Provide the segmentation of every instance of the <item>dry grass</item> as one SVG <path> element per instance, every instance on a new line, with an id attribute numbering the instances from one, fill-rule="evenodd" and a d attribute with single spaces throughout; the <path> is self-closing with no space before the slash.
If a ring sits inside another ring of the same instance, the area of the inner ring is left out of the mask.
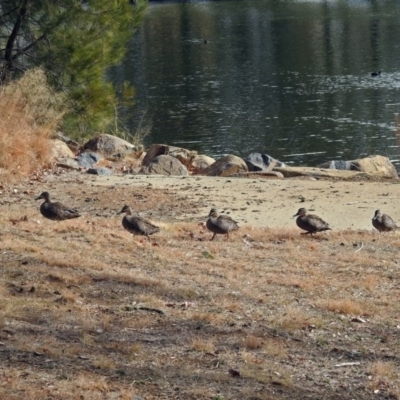
<path id="1" fill-rule="evenodd" d="M 377 361 L 371 365 L 369 378 L 370 380 L 370 388 L 377 394 L 382 392 L 387 393 L 393 398 L 398 399 L 400 395 L 400 375 L 398 367 L 391 362 L 381 361 Z"/>
<path id="2" fill-rule="evenodd" d="M 270 399 L 399 398 L 400 343 L 399 338 L 400 293 L 398 251 L 400 240 L 395 234 L 379 238 L 368 232 L 332 232 L 326 240 L 304 237 L 295 230 L 254 229 L 246 226 L 228 240 L 220 239 L 210 243 L 210 234 L 195 222 L 178 224 L 165 217 L 165 206 L 185 213 L 184 203 L 164 191 L 131 187 L 124 188 L 126 199 L 140 192 L 142 210 L 152 210 L 152 218 L 165 228 L 148 243 L 140 243 L 122 229 L 120 218 L 115 217 L 115 210 L 120 209 L 118 193 L 106 187 L 93 189 L 100 200 L 95 209 L 85 202 L 89 189 L 58 182 L 58 197 L 72 204 L 71 192 L 75 190 L 73 205 L 81 209 L 84 218 L 59 223 L 42 219 L 29 195 L 14 203 L 10 194 L 8 206 L 0 211 L 0 251 L 2 266 L 0 281 L 0 370 L 3 383 L 0 387 L 0 398 L 105 399 L 131 399 L 138 395 L 146 399 Z M 357 253 L 352 244 L 361 240 L 365 245 Z M 22 215 L 28 217 L 16 224 L 10 223 Z"/>
<path id="3" fill-rule="evenodd" d="M 351 299 L 338 300 L 330 299 L 328 300 L 323 300 L 319 302 L 320 306 L 325 308 L 330 311 L 342 314 L 351 315 L 365 315 L 368 309 L 361 304 Z"/>
<path id="4" fill-rule="evenodd" d="M 192 341 L 192 346 L 195 350 L 199 352 L 203 352 L 212 353 L 214 350 L 214 343 L 210 340 L 204 340 L 203 338 L 199 337 L 195 337 Z"/>
<path id="5" fill-rule="evenodd" d="M 48 85 L 43 71 L 39 69 L 29 71 L 20 79 L 0 89 L 0 181 L 15 181 L 27 176 L 49 162 L 49 153 L 50 149 L 48 140 L 60 121 L 63 114 L 63 96 L 53 92 Z"/>

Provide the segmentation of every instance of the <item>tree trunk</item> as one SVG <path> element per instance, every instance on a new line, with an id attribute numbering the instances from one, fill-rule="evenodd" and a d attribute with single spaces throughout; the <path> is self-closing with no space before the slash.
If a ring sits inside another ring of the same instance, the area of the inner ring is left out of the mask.
<path id="1" fill-rule="evenodd" d="M 14 49 L 15 42 L 18 36 L 21 26 L 26 14 L 28 6 L 29 0 L 24 0 L 20 8 L 12 31 L 8 39 L 7 44 L 5 49 L 4 62 L 0 77 L 0 85 L 5 83 L 14 67 L 13 62 L 12 54 Z"/>

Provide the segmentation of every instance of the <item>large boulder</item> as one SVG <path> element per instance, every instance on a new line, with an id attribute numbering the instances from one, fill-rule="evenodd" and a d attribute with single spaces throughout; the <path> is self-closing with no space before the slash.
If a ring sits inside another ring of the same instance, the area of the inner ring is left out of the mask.
<path id="1" fill-rule="evenodd" d="M 318 168 L 357 171 L 364 172 L 369 175 L 386 178 L 398 178 L 397 172 L 394 166 L 387 157 L 377 155 L 364 158 L 350 161 L 335 160 L 326 162 L 318 166 Z"/>
<path id="2" fill-rule="evenodd" d="M 171 175 L 186 176 L 188 175 L 188 171 L 186 167 L 176 158 L 168 155 L 161 155 L 154 158 L 148 166 L 143 166 L 140 172 L 146 174 L 150 174 Z"/>
<path id="3" fill-rule="evenodd" d="M 364 158 L 351 161 L 351 162 L 354 167 L 352 169 L 364 172 L 370 175 L 377 176 L 385 178 L 398 178 L 398 174 L 394 166 L 387 157 L 376 155 Z"/>
<path id="4" fill-rule="evenodd" d="M 67 144 L 62 141 L 58 139 L 55 139 L 50 141 L 50 145 L 51 159 L 54 160 L 62 159 L 67 158 L 74 158 L 75 154 L 71 151 Z"/>
<path id="5" fill-rule="evenodd" d="M 249 171 L 253 172 L 254 171 L 271 171 L 275 167 L 285 167 L 285 164 L 277 160 L 266 154 L 256 153 L 252 153 L 244 159 Z"/>
<path id="6" fill-rule="evenodd" d="M 182 148 L 171 146 L 163 144 L 153 144 L 147 151 L 146 155 L 142 162 L 142 166 L 146 167 L 149 166 L 152 161 L 157 157 L 161 155 L 168 155 L 177 158 L 186 168 L 190 167 L 194 158 L 196 157 L 197 153 L 196 151 L 193 151 Z"/>
<path id="7" fill-rule="evenodd" d="M 78 154 L 78 153 L 81 149 L 81 145 L 77 142 L 71 139 L 67 136 L 62 133 L 63 132 L 58 131 L 57 133 L 56 131 L 56 136 L 62 141 L 67 144 L 67 145 L 74 154 Z"/>
<path id="8" fill-rule="evenodd" d="M 216 161 L 214 158 L 204 155 L 196 155 L 194 159 L 192 160 L 191 169 L 196 173 L 201 173 L 201 171 L 205 169 L 211 165 Z"/>
<path id="9" fill-rule="evenodd" d="M 242 158 L 232 155 L 228 155 L 219 159 L 204 170 L 202 171 L 202 175 L 211 176 L 229 176 L 240 173 L 249 171 L 245 162 Z"/>
<path id="10" fill-rule="evenodd" d="M 101 134 L 91 139 L 84 144 L 84 149 L 87 150 L 102 154 L 106 159 L 118 160 L 124 157 L 129 154 L 135 153 L 137 149 L 134 145 L 120 138 L 111 135 L 105 134 Z"/>

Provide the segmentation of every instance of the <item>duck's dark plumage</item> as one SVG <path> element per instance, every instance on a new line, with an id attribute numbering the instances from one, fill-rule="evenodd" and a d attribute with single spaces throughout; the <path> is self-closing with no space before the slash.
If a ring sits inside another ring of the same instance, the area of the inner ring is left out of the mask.
<path id="1" fill-rule="evenodd" d="M 389 215 L 383 213 L 379 210 L 376 210 L 373 218 L 372 221 L 373 226 L 380 232 L 385 232 L 398 230 L 399 228 L 394 221 Z"/>
<path id="2" fill-rule="evenodd" d="M 371 75 L 373 77 L 377 77 L 381 75 L 381 71 L 377 71 L 379 72 L 372 72 Z"/>
<path id="3" fill-rule="evenodd" d="M 209 217 L 206 223 L 206 228 L 214 234 L 211 239 L 212 241 L 217 234 L 226 234 L 229 238 L 229 232 L 239 229 L 238 223 L 230 217 L 225 215 L 218 216 L 218 211 L 214 208 L 209 212 Z"/>
<path id="4" fill-rule="evenodd" d="M 132 215 L 132 209 L 128 206 L 126 204 L 118 214 L 125 213 L 125 215 L 122 220 L 122 224 L 125 229 L 131 233 L 135 235 L 141 235 L 149 237 L 151 235 L 160 231 L 160 228 L 149 221 L 137 215 Z"/>
<path id="5" fill-rule="evenodd" d="M 48 219 L 58 221 L 60 221 L 80 217 L 79 212 L 75 209 L 70 208 L 58 202 L 51 202 L 50 196 L 48 192 L 42 192 L 40 196 L 38 196 L 35 200 L 43 199 L 44 201 L 40 207 L 40 211 L 43 216 Z"/>
<path id="6" fill-rule="evenodd" d="M 299 228 L 308 232 L 305 233 L 313 235 L 315 233 L 328 230 L 331 230 L 328 223 L 326 223 L 323 219 L 316 215 L 308 214 L 306 208 L 300 208 L 294 216 L 297 216 L 296 223 Z"/>

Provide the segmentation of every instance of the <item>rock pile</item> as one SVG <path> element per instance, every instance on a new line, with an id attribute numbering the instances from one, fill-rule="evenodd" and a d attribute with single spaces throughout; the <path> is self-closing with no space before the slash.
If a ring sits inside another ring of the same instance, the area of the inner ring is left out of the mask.
<path id="1" fill-rule="evenodd" d="M 119 173 L 173 175 L 183 176 L 192 175 L 217 176 L 256 176 L 282 179 L 288 177 L 307 177 L 311 179 L 328 178 L 346 179 L 358 176 L 362 178 L 371 176 L 392 179 L 398 179 L 398 175 L 394 166 L 387 157 L 376 155 L 360 159 L 348 161 L 337 160 L 327 162 L 317 167 L 290 167 L 266 154 L 253 153 L 244 159 L 234 155 L 227 155 L 216 160 L 205 155 L 200 155 L 195 151 L 164 144 L 153 144 L 145 153 L 142 146 L 135 146 L 125 140 L 111 135 L 101 134 L 91 139 L 80 149 L 74 141 L 56 139 L 52 141 L 52 157 L 58 166 L 71 169 L 84 170 L 91 174 L 106 175 Z"/>

